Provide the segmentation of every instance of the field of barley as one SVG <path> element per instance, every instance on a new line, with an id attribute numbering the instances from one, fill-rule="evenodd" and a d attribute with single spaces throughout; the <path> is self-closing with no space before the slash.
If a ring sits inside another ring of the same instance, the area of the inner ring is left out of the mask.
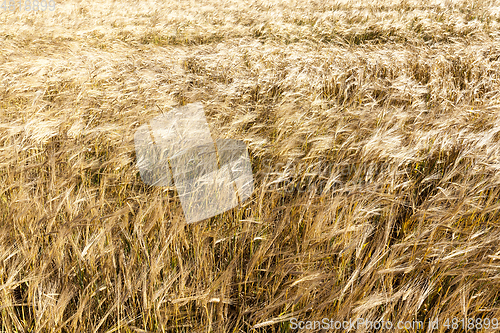
<path id="1" fill-rule="evenodd" d="M 95 0 L 56 1 L 54 11 L 28 11 L 25 3 L 0 9 L 0 332 L 292 332 L 294 320 L 424 321 L 426 333 L 429 320 L 440 320 L 436 332 L 465 331 L 466 327 L 445 327 L 446 319 L 500 319 L 500 2 L 476 0 L 448 1 L 212 0 Z M 248 148 L 255 184 L 252 196 L 241 205 L 209 219 L 188 225 L 175 190 L 144 184 L 136 164 L 134 134 L 138 127 L 161 114 L 194 102 L 202 102 L 212 137 L 243 140 Z M 373 331 L 359 326 L 357 332 Z"/>

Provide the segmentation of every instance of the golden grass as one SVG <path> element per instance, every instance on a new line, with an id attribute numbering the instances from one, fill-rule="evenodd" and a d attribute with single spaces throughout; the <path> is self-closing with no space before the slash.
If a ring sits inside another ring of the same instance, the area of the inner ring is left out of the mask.
<path id="1" fill-rule="evenodd" d="M 500 6 L 492 1 L 378 1 L 348 2 L 314 1 L 105 1 L 58 2 L 55 12 L 29 13 L 20 10 L 0 13 L 0 330 L 11 332 L 251 332 L 288 332 L 291 317 L 310 319 L 422 320 L 470 317 L 500 318 L 499 246 L 500 134 Z M 213 137 L 242 139 L 248 144 L 257 187 L 251 199 L 242 206 L 208 220 L 187 225 L 174 192 L 144 185 L 136 168 L 133 136 L 136 128 L 161 112 L 196 101 L 203 102 Z"/>

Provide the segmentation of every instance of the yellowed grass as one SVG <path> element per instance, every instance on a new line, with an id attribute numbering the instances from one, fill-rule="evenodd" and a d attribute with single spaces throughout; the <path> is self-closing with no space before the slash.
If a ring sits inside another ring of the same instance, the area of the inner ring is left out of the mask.
<path id="1" fill-rule="evenodd" d="M 289 332 L 290 318 L 353 320 L 421 320 L 454 318 L 500 318 L 499 274 L 500 106 L 500 4 L 493 1 L 336 1 L 105 1 L 61 1 L 54 12 L 28 13 L 22 10 L 0 13 L 0 330 L 11 332 L 251 332 Z M 213 137 L 242 139 L 248 144 L 257 189 L 243 206 L 199 223 L 186 225 L 179 201 L 172 191 L 144 185 L 136 168 L 133 135 L 136 128 L 161 112 L 196 101 L 203 102 Z"/>

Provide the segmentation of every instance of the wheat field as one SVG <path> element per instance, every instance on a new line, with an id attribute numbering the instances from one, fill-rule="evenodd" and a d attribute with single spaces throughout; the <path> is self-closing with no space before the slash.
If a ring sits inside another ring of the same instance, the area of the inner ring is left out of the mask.
<path id="1" fill-rule="evenodd" d="M 426 325 L 418 332 L 429 332 L 428 320 L 460 318 L 500 318 L 500 113 L 500 4 L 493 1 L 263 1 L 259 0 L 85 1 L 57 1 L 54 11 L 0 10 L 0 332 L 293 332 L 292 319 L 423 321 Z M 247 144 L 256 186 L 250 199 L 225 213 L 187 225 L 175 190 L 149 186 L 140 179 L 134 148 L 134 131 L 150 119 L 181 105 L 202 102 L 213 138 L 241 139 Z M 435 332 L 452 331 L 442 325 Z"/>

